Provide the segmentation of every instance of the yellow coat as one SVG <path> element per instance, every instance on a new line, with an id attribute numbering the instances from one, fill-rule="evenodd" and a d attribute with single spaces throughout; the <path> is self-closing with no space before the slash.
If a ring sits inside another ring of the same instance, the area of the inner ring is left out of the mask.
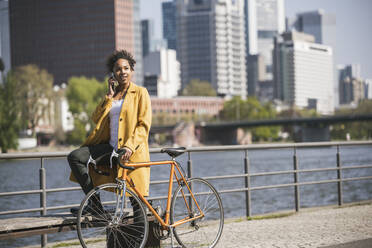
<path id="1" fill-rule="evenodd" d="M 118 137 L 118 148 L 126 147 L 132 150 L 133 154 L 130 158 L 130 162 L 145 162 L 150 161 L 148 142 L 148 138 L 152 117 L 151 103 L 149 95 L 146 88 L 138 86 L 131 82 L 124 100 L 120 114 L 119 120 Z M 103 143 L 109 143 L 110 137 L 110 121 L 109 114 L 112 104 L 112 99 L 105 97 L 99 104 L 93 114 L 92 119 L 96 124 L 95 128 L 90 134 L 82 146 L 93 145 Z M 150 168 L 138 168 L 128 174 L 133 181 L 136 187 L 143 196 L 148 196 L 149 192 L 150 174 Z M 122 167 L 115 171 L 108 166 L 102 166 L 99 170 L 106 171 L 110 171 L 110 177 L 97 174 L 93 169 L 88 170 L 93 181 L 94 187 L 105 183 L 114 182 L 116 177 L 122 174 Z M 71 172 L 70 180 L 77 182 Z"/>

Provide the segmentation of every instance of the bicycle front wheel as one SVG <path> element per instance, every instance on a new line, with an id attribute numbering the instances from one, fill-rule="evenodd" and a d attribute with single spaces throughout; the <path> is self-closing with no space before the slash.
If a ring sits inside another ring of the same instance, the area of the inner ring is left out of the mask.
<path id="1" fill-rule="evenodd" d="M 181 185 L 175 190 L 171 205 L 171 223 L 173 224 L 204 214 L 204 217 L 191 221 L 186 222 L 175 226 L 174 230 L 174 234 L 179 244 L 185 247 L 214 247 L 220 238 L 222 233 L 224 221 L 224 213 L 221 199 L 217 191 L 210 183 L 203 179 L 199 178 L 193 178 L 188 180 L 188 183 L 196 199 L 197 206 L 193 201 L 185 184 Z"/>
<path id="2" fill-rule="evenodd" d="M 123 190 L 120 184 L 105 184 L 97 187 L 88 193 L 81 203 L 77 219 L 77 230 L 79 239 L 81 244 L 84 248 L 103 247 L 133 247 L 140 248 L 144 247 L 147 240 L 148 232 L 148 222 L 145 209 L 140 199 L 130 190 L 126 190 L 125 203 L 121 209 L 123 198 Z"/>

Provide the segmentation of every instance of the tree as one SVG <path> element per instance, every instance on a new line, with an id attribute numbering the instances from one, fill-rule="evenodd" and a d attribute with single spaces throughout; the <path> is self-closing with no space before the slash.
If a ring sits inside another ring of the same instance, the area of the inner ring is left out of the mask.
<path id="1" fill-rule="evenodd" d="M 18 101 L 20 101 L 21 107 L 22 124 L 22 128 L 26 128 L 32 130 L 32 136 L 36 135 L 35 129 L 38 124 L 40 119 L 44 116 L 49 107 L 52 98 L 53 88 L 53 76 L 43 69 L 39 69 L 36 65 L 27 65 L 16 68 L 13 74 L 13 79 L 16 85 L 17 95 L 19 95 Z"/>
<path id="2" fill-rule="evenodd" d="M 68 133 L 67 136 L 67 142 L 68 144 L 77 145 L 81 145 L 81 143 L 85 140 L 87 133 L 84 122 L 78 119 L 74 119 L 74 130 Z"/>
<path id="3" fill-rule="evenodd" d="M 350 135 L 352 139 L 371 139 L 372 137 L 372 122 L 370 121 L 366 121 L 362 122 L 354 122 L 349 124 L 351 124 Z M 359 104 L 357 108 L 349 114 L 359 115 L 368 114 L 372 114 L 372 100 L 364 100 L 359 103 Z"/>
<path id="4" fill-rule="evenodd" d="M 364 121 L 362 122 L 352 122 L 341 124 L 337 124 L 332 126 L 331 135 L 332 139 L 345 140 L 348 133 L 351 139 L 357 140 L 364 139 L 372 139 L 372 121 Z M 372 114 L 372 100 L 362 100 L 356 109 L 341 109 L 336 111 L 335 115 L 357 115 Z"/>
<path id="5" fill-rule="evenodd" d="M 242 100 L 241 98 L 236 96 L 229 100 L 224 103 L 224 107 L 220 114 L 221 120 L 226 121 L 256 120 L 269 119 L 274 119 L 276 116 L 276 112 L 271 103 L 266 103 L 263 105 L 254 97 L 250 97 L 246 100 Z M 256 128 L 251 128 L 252 135 L 254 140 L 270 140 L 278 138 L 279 127 L 258 127 Z"/>
<path id="6" fill-rule="evenodd" d="M 216 96 L 217 94 L 210 83 L 206 81 L 201 81 L 197 79 L 193 80 L 191 80 L 189 84 L 182 90 L 182 94 L 180 95 L 187 96 Z"/>
<path id="7" fill-rule="evenodd" d="M 104 95 L 107 87 L 104 83 L 100 82 L 93 78 L 89 79 L 85 77 L 71 77 L 68 81 L 68 85 L 66 91 L 66 95 L 69 105 L 69 109 L 74 117 L 74 121 L 75 129 L 68 134 L 68 142 L 75 144 L 81 144 L 84 140 L 87 134 L 88 130 L 94 126 L 93 122 L 91 121 L 90 116 L 93 112 L 97 105 Z"/>
<path id="8" fill-rule="evenodd" d="M 10 149 L 16 149 L 18 145 L 18 135 L 20 127 L 20 100 L 19 96 L 16 83 L 11 73 L 9 73 L 7 77 L 4 78 L 3 84 L 0 84 L 0 148 L 2 152 L 6 152 Z"/>

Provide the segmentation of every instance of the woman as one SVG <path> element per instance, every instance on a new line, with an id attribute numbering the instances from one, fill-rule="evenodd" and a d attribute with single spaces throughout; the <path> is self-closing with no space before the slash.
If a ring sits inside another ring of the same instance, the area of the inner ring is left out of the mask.
<path id="1" fill-rule="evenodd" d="M 131 80 L 134 69 L 135 61 L 130 53 L 124 50 L 113 52 L 107 61 L 107 67 L 110 73 L 114 75 L 108 79 L 108 92 L 104 98 L 98 105 L 91 118 L 97 125 L 80 148 L 71 152 L 68 156 L 68 161 L 72 172 L 69 179 L 79 183 L 86 194 L 96 186 L 110 182 L 114 182 L 118 172 L 116 168 L 110 168 L 110 154 L 113 149 L 126 149 L 121 160 L 128 160 L 132 162 L 144 162 L 149 161 L 148 138 L 151 122 L 151 104 L 149 94 L 145 88 L 135 85 Z M 150 168 L 139 168 L 129 173 L 130 178 L 132 179 L 137 188 L 144 196 L 148 196 L 149 192 Z M 99 170 L 110 173 L 109 177 L 101 175 L 90 169 L 88 174 L 88 169 L 87 165 L 88 161 L 97 159 L 101 158 L 97 164 Z M 97 202 L 92 202 L 93 207 L 102 207 L 98 199 Z M 76 214 L 79 209 L 73 208 L 71 212 Z M 115 81 L 119 84 L 114 88 Z M 90 212 L 91 207 L 85 210 Z"/>

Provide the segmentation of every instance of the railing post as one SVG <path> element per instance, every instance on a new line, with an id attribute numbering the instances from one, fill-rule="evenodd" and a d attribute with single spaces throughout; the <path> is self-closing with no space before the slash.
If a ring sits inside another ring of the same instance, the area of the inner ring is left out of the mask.
<path id="1" fill-rule="evenodd" d="M 340 207 L 343 203 L 343 192 L 342 187 L 343 189 L 342 175 L 342 171 L 340 157 L 339 149 L 339 145 L 337 145 L 337 155 L 336 153 L 337 161 L 337 170 L 338 188 L 338 204 Z"/>
<path id="2" fill-rule="evenodd" d="M 45 216 L 47 214 L 46 205 L 46 174 L 44 166 L 44 160 L 42 156 L 40 161 L 41 165 L 41 166 L 39 170 L 40 188 L 42 191 L 40 194 L 40 206 L 42 209 L 41 213 L 40 211 L 41 216 Z M 41 237 L 41 247 L 46 247 L 47 243 L 47 236 L 46 234 L 42 234 Z"/>
<path id="3" fill-rule="evenodd" d="M 300 207 L 300 197 L 299 193 L 298 176 L 298 163 L 296 151 L 296 147 L 294 147 L 293 163 L 294 175 L 294 182 L 295 186 L 294 190 L 295 204 L 295 208 L 296 212 L 298 212 Z"/>
<path id="4" fill-rule="evenodd" d="M 192 178 L 192 166 L 191 153 L 192 152 L 188 151 L 188 155 L 187 168 L 188 178 Z"/>
<path id="5" fill-rule="evenodd" d="M 192 152 L 188 151 L 188 155 L 187 168 L 187 174 L 189 175 L 187 175 L 189 179 L 192 178 L 192 166 L 191 153 Z M 189 205 L 191 208 L 192 210 L 193 208 L 193 201 L 191 197 L 188 197 Z M 190 183 L 189 186 L 192 192 L 192 183 Z"/>
<path id="6" fill-rule="evenodd" d="M 244 171 L 246 175 L 245 178 L 245 184 L 246 192 L 245 190 L 246 204 L 246 215 L 247 217 L 251 217 L 251 198 L 250 183 L 249 166 L 250 168 L 248 154 L 248 150 L 245 150 L 244 165 Z"/>

